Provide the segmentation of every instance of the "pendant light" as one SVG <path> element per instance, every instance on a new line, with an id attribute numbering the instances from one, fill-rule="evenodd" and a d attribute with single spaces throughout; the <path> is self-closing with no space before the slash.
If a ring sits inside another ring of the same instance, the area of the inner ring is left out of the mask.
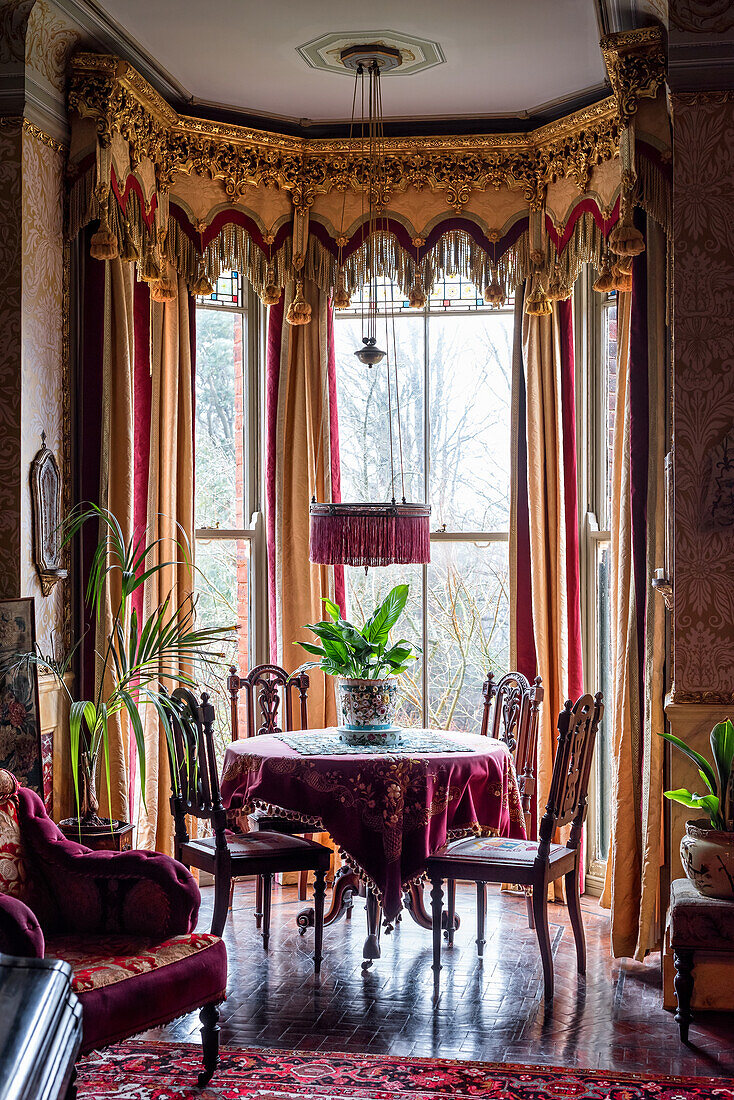
<path id="1" fill-rule="evenodd" d="M 342 63 L 356 72 L 350 134 L 354 126 L 357 91 L 361 91 L 361 176 L 364 226 L 364 194 L 369 199 L 364 250 L 366 302 L 362 293 L 362 346 L 353 353 L 369 370 L 386 360 L 388 432 L 390 443 L 390 502 L 320 503 L 314 498 L 311 504 L 310 561 L 321 564 L 342 564 L 365 567 L 398 564 L 422 564 L 430 561 L 430 505 L 407 502 L 405 493 L 394 305 L 391 311 L 393 353 L 391 357 L 387 313 L 384 351 L 377 342 L 378 300 L 378 278 L 381 268 L 386 291 L 387 282 L 383 252 L 387 242 L 388 227 L 384 209 L 385 182 L 384 131 L 380 76 L 401 64 L 401 51 L 381 44 L 350 46 L 341 52 Z M 401 501 L 395 498 L 394 414 L 397 422 Z M 340 250 L 339 286 L 344 283 Z M 343 239 L 343 211 L 340 238 Z M 365 114 L 365 77 L 367 110 Z"/>

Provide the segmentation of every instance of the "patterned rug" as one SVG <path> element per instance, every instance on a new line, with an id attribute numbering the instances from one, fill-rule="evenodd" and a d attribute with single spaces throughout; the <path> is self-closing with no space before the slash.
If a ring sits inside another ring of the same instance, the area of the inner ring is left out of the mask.
<path id="1" fill-rule="evenodd" d="M 222 1062 L 210 1085 L 202 1091 L 196 1087 L 196 1076 L 201 1067 L 200 1049 L 196 1045 L 132 1041 L 84 1059 L 79 1065 L 79 1100 L 238 1100 L 245 1097 L 267 1100 L 433 1100 L 485 1098 L 489 1100 L 734 1100 L 734 1079 L 663 1077 L 647 1074 L 606 1073 L 586 1070 L 383 1056 L 229 1048 L 222 1051 Z"/>

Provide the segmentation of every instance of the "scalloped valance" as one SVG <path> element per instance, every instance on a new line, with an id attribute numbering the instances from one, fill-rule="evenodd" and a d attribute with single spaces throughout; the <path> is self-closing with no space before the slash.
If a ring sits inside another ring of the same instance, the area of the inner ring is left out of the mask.
<path id="1" fill-rule="evenodd" d="M 72 130 L 67 232 L 73 238 L 89 221 L 101 221 L 92 243 L 99 258 L 119 254 L 138 263 L 138 273 L 165 299 L 167 261 L 181 274 L 192 291 L 205 294 L 221 270 L 232 267 L 245 273 L 265 302 L 272 304 L 288 281 L 308 278 L 344 299 L 365 281 L 365 240 L 368 224 L 364 191 L 366 172 L 359 140 L 290 137 L 186 116 L 175 111 L 129 64 L 113 56 L 81 53 L 73 61 L 69 103 Z M 670 216 L 670 139 L 664 89 L 665 60 L 660 29 L 648 28 L 606 37 L 601 43 L 613 94 L 605 100 L 527 133 L 450 137 L 386 138 L 379 257 L 381 269 L 418 303 L 439 274 L 462 273 L 495 302 L 532 276 L 539 298 L 567 296 L 583 262 L 592 262 L 603 273 L 625 279 L 624 266 L 610 251 L 624 255 L 639 250 L 631 220 L 632 207 L 638 204 L 667 229 Z"/>

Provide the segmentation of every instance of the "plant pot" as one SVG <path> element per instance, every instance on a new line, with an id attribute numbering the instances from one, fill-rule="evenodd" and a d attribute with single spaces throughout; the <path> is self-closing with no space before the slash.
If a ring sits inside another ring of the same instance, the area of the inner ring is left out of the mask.
<path id="1" fill-rule="evenodd" d="M 386 742 L 395 730 L 394 721 L 397 702 L 397 685 L 393 677 L 380 680 L 356 679 L 338 677 L 337 682 L 337 693 L 342 721 L 340 730 L 345 740 L 352 744 L 377 744 Z"/>
<path id="2" fill-rule="evenodd" d="M 705 896 L 734 901 L 734 832 L 727 832 L 711 829 L 708 820 L 700 819 L 686 823 L 686 833 L 681 840 L 680 851 L 682 863 L 687 876 L 699 893 Z"/>

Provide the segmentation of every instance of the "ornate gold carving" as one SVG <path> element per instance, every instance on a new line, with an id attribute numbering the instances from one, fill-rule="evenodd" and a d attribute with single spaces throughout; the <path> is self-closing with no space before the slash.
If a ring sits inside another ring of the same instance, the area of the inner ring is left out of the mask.
<path id="1" fill-rule="evenodd" d="M 600 44 L 609 78 L 616 101 L 621 123 L 625 126 L 633 119 L 641 98 L 654 98 L 664 81 L 666 61 L 664 52 L 662 30 L 658 27 L 648 27 L 604 36 Z"/>
<path id="2" fill-rule="evenodd" d="M 734 693 L 710 691 L 690 691 L 676 690 L 675 685 L 671 688 L 670 701 L 676 704 L 696 704 L 700 705 L 729 707 L 734 705 Z"/>
<path id="3" fill-rule="evenodd" d="M 115 130 L 129 142 L 133 164 L 146 155 L 155 163 L 159 186 L 167 190 L 176 171 L 222 180 L 229 200 L 238 201 L 250 186 L 278 187 L 291 193 L 294 209 L 305 214 L 319 192 L 366 190 L 370 180 L 360 141 L 345 139 L 303 139 L 179 115 L 126 63 L 112 56 L 83 53 L 73 61 L 69 106 L 81 116 L 94 118 L 101 143 L 109 143 Z M 387 138 L 378 201 L 386 207 L 395 192 L 426 188 L 443 192 L 448 205 L 461 212 L 473 192 L 504 186 L 522 190 L 529 204 L 540 207 L 547 184 L 561 178 L 571 178 L 583 190 L 593 167 L 618 155 L 620 129 L 615 100 L 610 98 L 528 133 L 416 138 Z"/>
<path id="4" fill-rule="evenodd" d="M 68 150 L 68 145 L 56 140 L 26 118 L 23 118 L 23 131 L 36 139 L 60 155 L 65 155 Z"/>

